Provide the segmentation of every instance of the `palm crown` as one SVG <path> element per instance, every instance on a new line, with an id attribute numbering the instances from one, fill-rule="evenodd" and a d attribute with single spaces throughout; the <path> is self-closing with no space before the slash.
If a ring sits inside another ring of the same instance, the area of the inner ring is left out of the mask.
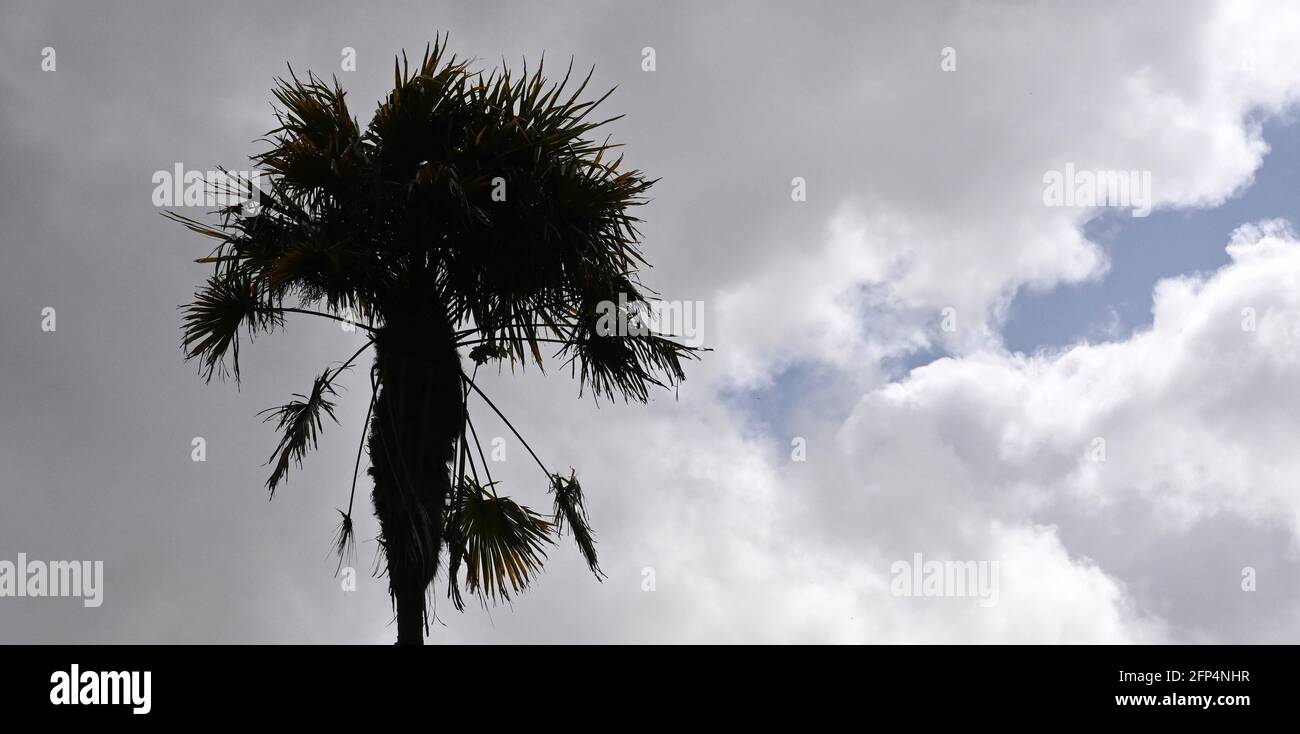
<path id="1" fill-rule="evenodd" d="M 570 75 L 551 83 L 537 71 L 516 76 L 506 68 L 484 75 L 448 54 L 441 38 L 413 69 L 403 54 L 392 89 L 364 130 L 350 115 L 341 86 L 292 74 L 274 88 L 279 126 L 266 136 L 271 148 L 252 159 L 268 181 L 257 208 L 229 206 L 214 226 L 169 212 L 170 217 L 219 242 L 207 258 L 214 271 L 184 310 L 184 348 L 205 379 L 239 373 L 239 338 L 277 329 L 291 313 L 354 319 L 371 339 L 347 361 L 318 375 L 308 392 L 269 412 L 281 433 L 267 485 L 273 494 L 295 462 L 299 465 L 333 411 L 334 382 L 368 347 L 375 349 L 368 440 L 374 503 L 402 642 L 421 641 L 427 618 L 425 595 L 446 546 L 448 594 L 461 609 L 458 573 L 464 563 L 467 588 L 487 602 L 524 589 L 537 572 L 551 537 L 567 526 L 594 574 L 601 575 L 577 477 L 552 473 L 523 441 L 547 478 L 554 506 L 549 519 L 497 494 L 471 422 L 471 399 L 506 418 L 474 381 L 479 366 L 491 362 L 544 365 L 543 349 L 561 361 L 594 396 L 644 402 L 653 386 L 675 386 L 696 350 L 648 327 L 612 331 L 601 326 L 601 310 L 622 302 L 627 323 L 644 322 L 647 299 L 636 273 L 644 261 L 633 211 L 654 182 L 610 159 L 614 146 L 588 137 L 608 120 L 587 119 L 602 100 L 579 101 L 590 76 L 570 92 Z M 351 498 L 339 530 L 339 553 L 351 552 Z M 475 367 L 466 373 L 462 349 Z"/>

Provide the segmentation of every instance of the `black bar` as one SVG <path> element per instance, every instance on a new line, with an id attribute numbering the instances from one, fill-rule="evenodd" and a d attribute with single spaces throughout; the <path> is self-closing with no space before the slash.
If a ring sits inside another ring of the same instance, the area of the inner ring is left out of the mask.
<path id="1" fill-rule="evenodd" d="M 883 723 L 891 713 L 913 721 L 961 720 L 990 722 L 1023 714 L 1050 713 L 1067 722 L 1076 718 L 1241 720 L 1290 714 L 1296 701 L 1295 647 L 933 646 L 790 647 L 429 647 L 179 646 L 13 646 L 0 648 L 0 705 L 8 716 L 34 715 L 37 721 L 94 720 L 204 722 L 245 722 L 284 717 L 327 722 L 356 718 L 376 723 L 393 715 L 430 716 L 429 706 L 488 711 L 499 721 L 538 716 L 593 715 L 607 706 L 629 707 L 629 721 L 681 722 L 685 711 L 693 717 L 849 715 Z M 71 673 L 74 663 L 79 671 L 150 672 L 149 713 L 134 714 L 132 705 L 51 704 L 54 674 Z M 1208 707 L 1169 696 L 1212 697 Z M 1117 696 L 1154 696 L 1121 705 Z"/>

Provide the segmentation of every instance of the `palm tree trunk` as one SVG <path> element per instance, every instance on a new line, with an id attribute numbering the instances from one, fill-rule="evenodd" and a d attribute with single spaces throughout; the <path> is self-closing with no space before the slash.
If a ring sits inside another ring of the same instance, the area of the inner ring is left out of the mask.
<path id="1" fill-rule="evenodd" d="M 398 630 L 397 645 L 422 645 L 426 629 L 425 618 L 425 595 L 423 591 L 416 591 L 411 588 L 403 592 L 398 592 L 394 599 L 396 611 Z"/>
<path id="2" fill-rule="evenodd" d="M 386 557 L 389 589 L 396 610 L 399 644 L 422 644 L 427 621 L 425 592 L 437 573 L 443 534 L 445 511 L 451 488 L 451 462 L 464 425 L 460 362 L 450 326 L 441 318 L 423 317 L 392 319 L 376 333 L 376 369 L 380 386 L 370 427 L 369 447 L 374 488 L 372 499 L 381 530 L 381 543 Z"/>

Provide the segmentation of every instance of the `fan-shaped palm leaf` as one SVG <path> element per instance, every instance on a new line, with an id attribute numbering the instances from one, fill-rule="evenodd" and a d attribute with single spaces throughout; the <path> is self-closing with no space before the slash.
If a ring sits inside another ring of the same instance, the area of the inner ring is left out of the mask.
<path id="1" fill-rule="evenodd" d="M 467 590 L 478 595 L 485 601 L 509 600 L 511 594 L 523 591 L 540 571 L 546 555 L 544 546 L 553 542 L 550 535 L 554 527 L 545 518 L 507 498 L 494 496 L 472 479 L 466 479 L 459 514 L 459 538 L 463 545 Z"/>
<path id="2" fill-rule="evenodd" d="M 230 370 L 239 381 L 239 335 L 241 328 L 246 329 L 251 340 L 256 333 L 269 331 L 282 322 L 282 318 L 253 280 L 240 272 L 224 277 L 213 276 L 202 289 L 196 292 L 194 302 L 184 308 L 183 324 L 184 328 L 183 343 L 187 359 L 196 358 L 200 360 L 200 374 L 210 381 L 214 373 L 223 377 L 227 374 L 226 357 L 230 358 Z"/>

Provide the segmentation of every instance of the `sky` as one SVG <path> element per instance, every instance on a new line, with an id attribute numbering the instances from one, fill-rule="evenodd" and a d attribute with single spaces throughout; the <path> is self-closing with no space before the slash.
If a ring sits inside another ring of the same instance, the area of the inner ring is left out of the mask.
<path id="1" fill-rule="evenodd" d="M 245 168 L 273 123 L 270 87 L 288 68 L 338 76 L 363 124 L 391 81 L 393 56 L 449 32 L 451 48 L 486 70 L 500 64 L 594 67 L 591 89 L 618 88 L 605 104 L 629 164 L 660 180 L 642 213 L 647 284 L 668 299 L 703 303 L 704 355 L 677 393 L 658 392 L 647 405 L 595 404 L 561 368 L 490 374 L 480 383 L 550 465 L 579 471 L 607 579 L 594 581 L 572 543 L 556 545 L 534 587 L 511 604 L 454 612 L 439 584 L 431 643 L 1065 643 L 1296 642 L 1300 637 L 1300 455 L 1290 444 L 1300 422 L 1300 241 L 1297 220 L 1300 7 L 1285 2 L 1014 3 L 662 2 L 121 3 L 89 13 L 82 3 L 0 0 L 0 559 L 102 560 L 103 604 L 89 609 L 75 599 L 0 597 L 0 642 L 390 643 L 396 636 L 384 578 L 374 578 L 376 522 L 357 511 L 357 588 L 342 589 L 329 543 L 347 495 L 369 392 L 357 371 L 316 451 L 270 502 L 263 486 L 276 436 L 256 412 L 282 403 L 363 342 L 330 322 L 307 319 L 243 347 L 242 382 L 204 384 L 180 350 L 180 311 L 207 272 L 194 262 L 209 246 L 162 216 L 151 198 L 156 170 Z M 1150 216 L 1134 218 L 1131 206 L 1048 205 L 1046 175 L 1071 169 L 1149 173 Z M 996 568 L 996 595 L 899 593 L 915 558 Z M 503 491 L 534 508 L 549 507 L 544 480 L 506 428 L 480 407 L 478 433 L 504 438 Z M 355 49 L 356 70 L 342 69 L 344 48 Z"/>

